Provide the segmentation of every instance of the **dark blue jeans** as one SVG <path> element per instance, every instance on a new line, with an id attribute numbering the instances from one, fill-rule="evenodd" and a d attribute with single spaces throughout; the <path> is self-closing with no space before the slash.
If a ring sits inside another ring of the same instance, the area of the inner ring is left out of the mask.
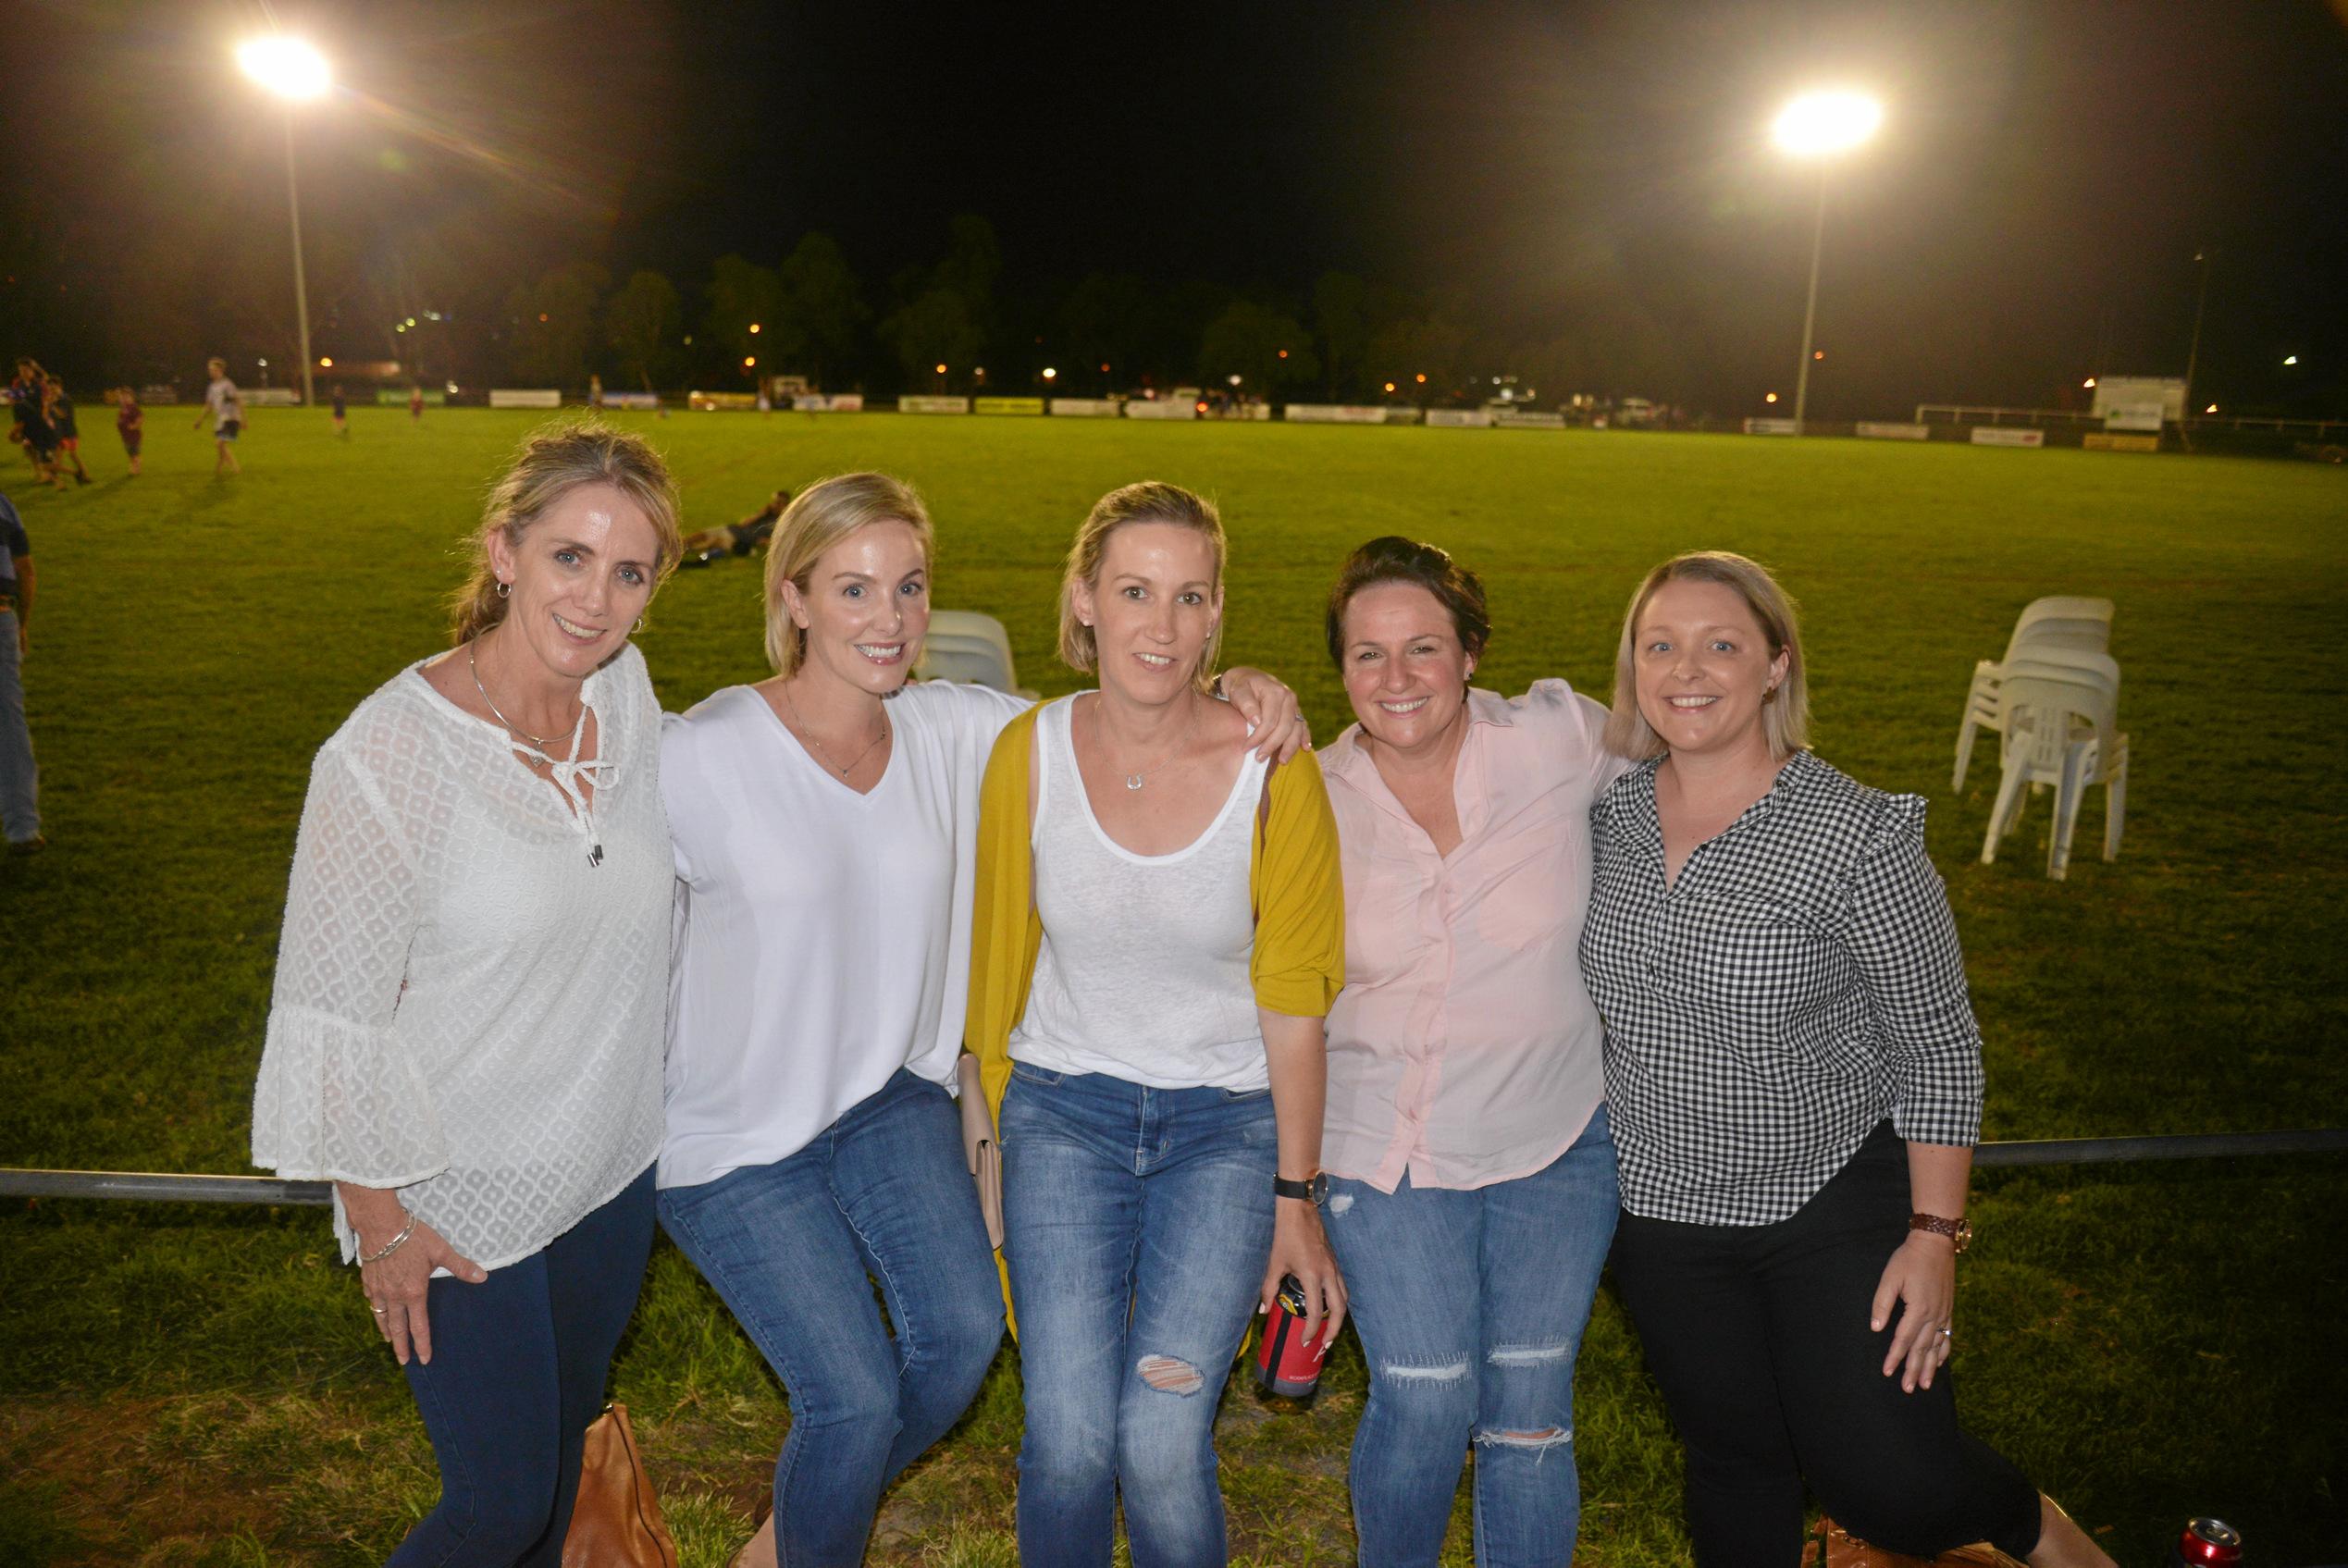
<path id="1" fill-rule="evenodd" d="M 558 1568 L 579 1478 L 584 1430 L 601 1411 L 610 1362 L 639 1294 L 653 1231 L 653 1177 L 649 1168 L 625 1189 L 538 1253 L 493 1272 L 477 1286 L 447 1277 L 431 1280 L 426 1296 L 434 1354 L 428 1366 L 412 1356 L 405 1371 L 439 1461 L 443 1491 L 437 1506 L 401 1543 L 387 1568 Z"/>
<path id="2" fill-rule="evenodd" d="M 1355 1179 L 1332 1179 L 1326 1208 L 1326 1230 L 1346 1279 L 1353 1315 L 1370 1364 L 1370 1389 L 1353 1448 L 1350 1481 L 1362 1568 L 1434 1568 L 1440 1555 L 1463 1460 L 1475 1444 L 1474 1548 L 1479 1568 L 1541 1568 L 1571 1562 L 1577 1530 L 1579 1496 L 1573 1432 L 1575 1364 L 1619 1210 L 1618 1171 L 1602 1105 L 1574 1144 L 1543 1170 L 1475 1190 L 1415 1188 L 1405 1179 L 1390 1195 Z"/>
<path id="3" fill-rule="evenodd" d="M 902 1069 L 797 1152 L 774 1164 L 740 1167 L 709 1183 L 662 1190 L 659 1201 L 661 1225 L 721 1295 L 786 1388 L 793 1421 L 774 1469 L 774 1517 L 780 1560 L 793 1568 L 853 1568 L 861 1562 L 884 1486 L 950 1428 L 974 1398 L 1002 1340 L 1003 1299 L 973 1182 L 962 1156 L 958 1114 L 946 1090 Z M 871 1281 L 878 1279 L 896 1337 L 882 1321 Z"/>
<path id="4" fill-rule="evenodd" d="M 1212 1431 L 1218 1400 L 1254 1309 L 1273 1235 L 1277 1136 L 1269 1091 L 1238 1093 L 1207 1087 L 1159 1091 L 1105 1075 L 1052 1074 L 1018 1063 L 1002 1108 L 1007 1260 L 1020 1329 L 1026 1419 L 1017 1505 L 1020 1554 L 1025 1568 L 1108 1568 L 1120 1488 L 1133 1568 L 1217 1568 L 1229 1556 Z"/>

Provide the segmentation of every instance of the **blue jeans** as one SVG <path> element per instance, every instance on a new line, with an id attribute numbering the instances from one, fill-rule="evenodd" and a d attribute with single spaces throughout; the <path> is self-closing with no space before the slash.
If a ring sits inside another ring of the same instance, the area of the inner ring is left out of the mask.
<path id="1" fill-rule="evenodd" d="M 1573 1442 L 1574 1367 L 1617 1217 L 1618 1176 L 1603 1105 L 1574 1144 L 1545 1169 L 1472 1191 L 1412 1187 L 1406 1176 L 1391 1195 L 1355 1179 L 1331 1179 L 1325 1227 L 1347 1284 L 1353 1321 L 1370 1363 L 1371 1387 L 1353 1448 L 1350 1481 L 1362 1568 L 1432 1568 L 1440 1556 L 1464 1453 L 1475 1445 L 1474 1549 L 1480 1568 L 1532 1568 L 1570 1562 L 1577 1531 L 1579 1493 Z"/>
<path id="2" fill-rule="evenodd" d="M 17 617 L 12 610 L 0 609 L 0 831 L 10 843 L 29 842 L 39 834 L 38 776 L 27 720 L 19 655 Z"/>
<path id="3" fill-rule="evenodd" d="M 445 1277 L 429 1281 L 426 1305 L 435 1352 L 428 1365 L 413 1357 L 404 1370 L 438 1458 L 443 1491 L 434 1511 L 412 1530 L 389 1560 L 388 1568 L 557 1568 L 579 1479 L 584 1431 L 601 1410 L 610 1362 L 639 1294 L 653 1233 L 653 1177 L 649 1168 L 624 1190 L 537 1253 L 492 1272 L 478 1285 Z"/>
<path id="4" fill-rule="evenodd" d="M 1023 1568 L 1107 1568 L 1119 1487 L 1133 1568 L 1215 1568 L 1229 1557 L 1212 1438 L 1218 1398 L 1254 1313 L 1273 1236 L 1277 1138 L 1269 1092 L 1147 1088 L 1106 1075 L 1052 1074 L 1018 1063 L 1002 1108 L 1007 1260 L 1020 1329 L 1026 1421 L 1016 1508 Z"/>
<path id="5" fill-rule="evenodd" d="M 774 1522 L 780 1560 L 794 1568 L 851 1568 L 861 1562 L 884 1488 L 958 1421 L 982 1382 L 1003 1336 L 1003 1299 L 971 1178 L 961 1152 L 958 1112 L 945 1089 L 902 1069 L 800 1150 L 774 1164 L 739 1167 L 711 1182 L 661 1191 L 660 1222 L 723 1298 L 785 1387 L 793 1418 L 773 1475 Z M 894 1341 L 874 1301 L 874 1278 L 885 1299 Z"/>

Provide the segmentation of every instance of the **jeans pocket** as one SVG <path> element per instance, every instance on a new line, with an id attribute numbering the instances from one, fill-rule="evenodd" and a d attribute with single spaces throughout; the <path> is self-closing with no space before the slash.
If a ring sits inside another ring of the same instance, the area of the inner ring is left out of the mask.
<path id="1" fill-rule="evenodd" d="M 1223 1103 L 1228 1105 L 1240 1104 L 1269 1098 L 1271 1092 L 1268 1086 L 1263 1088 L 1249 1090 L 1239 1090 L 1224 1089 L 1220 1091 Z"/>
<path id="2" fill-rule="evenodd" d="M 1026 1063 L 1014 1060 L 1011 1065 L 1011 1076 L 1044 1087 L 1057 1087 L 1062 1081 L 1066 1074 L 1035 1067 Z"/>

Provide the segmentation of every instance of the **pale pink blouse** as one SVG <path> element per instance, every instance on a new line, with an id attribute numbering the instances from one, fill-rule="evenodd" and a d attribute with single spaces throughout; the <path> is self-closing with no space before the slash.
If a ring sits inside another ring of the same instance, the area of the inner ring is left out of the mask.
<path id="1" fill-rule="evenodd" d="M 1328 1019 L 1328 1104 L 1322 1157 L 1327 1170 L 1391 1192 L 1407 1170 L 1414 1187 L 1475 1188 L 1537 1173 L 1572 1146 L 1604 1097 L 1600 1020 L 1583 982 L 1577 954 L 1592 876 L 1588 809 L 1596 795 L 1629 766 L 1600 744 L 1607 710 L 1561 680 L 1543 680 L 1514 699 L 1475 689 L 1453 783 L 1462 842 L 1445 859 L 1384 783 L 1353 725 L 1321 755 L 1342 847 L 1347 981 Z"/>

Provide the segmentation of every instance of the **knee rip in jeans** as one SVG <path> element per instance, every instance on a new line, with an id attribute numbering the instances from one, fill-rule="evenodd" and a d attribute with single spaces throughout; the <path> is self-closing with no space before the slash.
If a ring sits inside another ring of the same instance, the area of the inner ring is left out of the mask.
<path id="1" fill-rule="evenodd" d="M 1563 1361 L 1571 1355 L 1572 1347 L 1565 1345 L 1543 1345 L 1539 1346 L 1514 1346 L 1496 1348 L 1488 1356 L 1489 1364 L 1499 1367 L 1536 1365 Z"/>
<path id="2" fill-rule="evenodd" d="M 1180 1359 L 1158 1354 L 1149 1354 L 1141 1358 L 1137 1364 L 1137 1372 L 1153 1389 L 1180 1396 L 1191 1396 L 1199 1392 L 1204 1385 L 1203 1376 L 1193 1365 Z"/>
<path id="3" fill-rule="evenodd" d="M 1376 1369 L 1378 1377 L 1398 1382 L 1450 1383 L 1464 1379 L 1468 1375 L 1469 1362 L 1464 1358 L 1457 1361 L 1428 1365 L 1382 1364 Z"/>
<path id="4" fill-rule="evenodd" d="M 1551 1449 L 1573 1444 L 1573 1435 L 1570 1428 L 1551 1426 L 1535 1430 L 1504 1430 L 1480 1429 L 1475 1434 L 1474 1442 L 1479 1447 L 1498 1447 L 1534 1451 L 1537 1458 Z"/>

